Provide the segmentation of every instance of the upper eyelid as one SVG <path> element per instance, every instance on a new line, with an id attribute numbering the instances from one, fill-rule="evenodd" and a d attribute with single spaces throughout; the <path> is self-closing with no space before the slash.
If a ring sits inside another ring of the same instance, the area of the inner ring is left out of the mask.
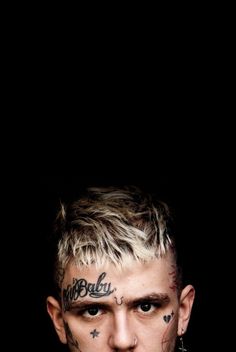
<path id="1" fill-rule="evenodd" d="M 149 302 L 150 306 L 150 310 L 152 308 L 157 309 L 161 308 L 161 306 L 156 304 L 150 303 Z M 139 309 L 143 309 L 140 307 L 143 305 L 140 304 L 136 306 L 133 308 L 137 310 Z"/>
<path id="2" fill-rule="evenodd" d="M 133 301 L 132 307 L 137 307 L 142 305 L 143 304 L 148 304 L 152 305 L 156 307 L 160 307 L 162 306 L 162 302 L 153 300 L 142 300 L 144 301 L 134 302 Z"/>
<path id="3" fill-rule="evenodd" d="M 74 310 L 78 312 L 84 312 L 90 310 L 88 309 L 96 308 L 102 310 L 108 309 L 110 308 L 106 305 L 98 303 L 98 304 L 85 305 L 85 306 L 78 307 L 74 306 L 72 310 Z"/>

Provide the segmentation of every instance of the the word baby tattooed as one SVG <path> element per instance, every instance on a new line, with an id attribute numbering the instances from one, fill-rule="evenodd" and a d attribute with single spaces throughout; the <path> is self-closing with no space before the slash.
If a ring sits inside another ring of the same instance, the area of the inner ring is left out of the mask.
<path id="1" fill-rule="evenodd" d="M 104 277 L 105 279 L 106 273 L 104 272 L 100 274 L 98 278 L 96 283 L 91 283 L 87 282 L 84 278 L 79 279 L 73 278 L 73 283 L 72 285 L 68 285 L 66 289 L 63 290 L 63 299 L 64 311 L 66 311 L 70 309 L 71 303 L 77 300 L 78 298 L 87 296 L 88 295 L 93 298 L 100 298 L 106 296 L 108 296 L 113 293 L 115 289 L 111 289 L 111 283 L 103 283 Z"/>

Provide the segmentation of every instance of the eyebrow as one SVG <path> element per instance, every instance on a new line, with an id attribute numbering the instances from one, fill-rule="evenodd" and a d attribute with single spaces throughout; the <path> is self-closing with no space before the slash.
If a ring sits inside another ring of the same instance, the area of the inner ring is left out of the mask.
<path id="1" fill-rule="evenodd" d="M 131 299 L 124 299 L 124 304 L 125 304 L 129 307 L 137 306 L 138 305 L 144 302 L 152 302 L 157 304 L 164 305 L 168 304 L 170 301 L 170 297 L 165 293 L 153 293 Z M 78 301 L 71 303 L 69 311 L 70 310 L 81 309 L 85 309 L 90 307 L 93 306 L 100 306 L 110 308 L 112 304 L 107 302 L 99 301 L 97 302 L 93 300 L 78 300 Z"/>
<path id="2" fill-rule="evenodd" d="M 161 305 L 165 305 L 169 303 L 170 301 L 170 297 L 165 293 L 152 293 L 150 294 L 136 298 L 132 300 L 128 300 L 127 303 L 128 306 L 131 306 L 138 305 L 144 302 L 154 302 Z"/>
<path id="3" fill-rule="evenodd" d="M 70 308 L 69 310 L 77 309 L 82 308 L 84 309 L 88 307 L 95 306 L 99 306 L 108 307 L 111 305 L 106 302 L 100 302 L 102 301 L 97 302 L 92 300 L 79 300 L 81 301 L 77 301 L 70 304 Z"/>

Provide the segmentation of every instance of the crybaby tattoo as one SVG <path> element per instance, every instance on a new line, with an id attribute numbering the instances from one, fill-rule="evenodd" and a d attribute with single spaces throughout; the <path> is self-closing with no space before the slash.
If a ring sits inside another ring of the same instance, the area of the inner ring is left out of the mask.
<path id="1" fill-rule="evenodd" d="M 100 332 L 95 329 L 89 333 L 92 335 L 93 339 L 94 338 L 99 336 Z"/>
<path id="2" fill-rule="evenodd" d="M 79 347 L 78 341 L 76 340 L 71 331 L 67 322 L 64 321 L 64 325 L 67 338 L 68 342 L 69 345 L 73 346 L 80 352 L 82 352 Z"/>
<path id="3" fill-rule="evenodd" d="M 108 296 L 113 293 L 115 289 L 112 289 L 111 284 L 112 283 L 102 282 L 107 274 L 104 272 L 98 276 L 97 282 L 93 283 L 88 282 L 83 278 L 79 279 L 73 278 L 73 281 L 72 285 L 68 285 L 66 289 L 63 289 L 63 301 L 64 311 L 66 311 L 70 309 L 72 303 L 78 299 L 79 298 L 87 296 L 87 295 L 93 298 L 100 298 L 106 296 Z"/>

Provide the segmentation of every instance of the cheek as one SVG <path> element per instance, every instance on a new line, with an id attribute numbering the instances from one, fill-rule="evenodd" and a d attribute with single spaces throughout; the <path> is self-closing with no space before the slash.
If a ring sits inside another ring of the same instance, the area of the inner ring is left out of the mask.
<path id="1" fill-rule="evenodd" d="M 177 334 L 177 319 L 172 319 L 167 325 L 164 321 L 160 320 L 155 324 L 150 324 L 145 327 L 137 326 L 136 328 L 138 339 L 145 351 L 166 352 L 170 352 L 174 351 L 175 342 Z"/>
<path id="2" fill-rule="evenodd" d="M 141 348 L 146 351 L 165 352 L 170 352 L 174 351 L 175 342 L 177 334 L 177 319 L 173 318 L 169 323 L 165 323 L 163 319 L 158 319 L 158 321 L 141 324 L 137 321 L 133 321 L 133 329 L 139 341 L 139 344 Z M 108 338 L 111 333 L 111 323 L 103 322 L 103 324 L 99 323 L 89 324 L 84 324 L 72 318 L 68 322 L 73 336 L 79 344 L 79 351 L 88 352 L 101 351 L 105 352 L 108 347 Z"/>
<path id="3" fill-rule="evenodd" d="M 69 322 L 70 328 L 73 336 L 76 340 L 78 343 L 79 347 L 79 351 L 94 352 L 95 350 L 100 351 L 102 351 L 104 346 L 106 346 L 106 337 L 104 333 L 104 328 L 99 328 L 98 325 L 100 325 L 95 323 L 93 324 L 84 324 L 80 322 L 76 321 L 76 319 L 71 319 Z"/>
<path id="4" fill-rule="evenodd" d="M 169 322 L 165 328 L 163 333 L 162 335 L 162 339 L 161 343 L 162 347 L 162 351 L 165 352 L 174 351 L 175 343 L 177 335 L 177 331 L 178 325 L 177 319 L 173 319 L 173 320 Z"/>

